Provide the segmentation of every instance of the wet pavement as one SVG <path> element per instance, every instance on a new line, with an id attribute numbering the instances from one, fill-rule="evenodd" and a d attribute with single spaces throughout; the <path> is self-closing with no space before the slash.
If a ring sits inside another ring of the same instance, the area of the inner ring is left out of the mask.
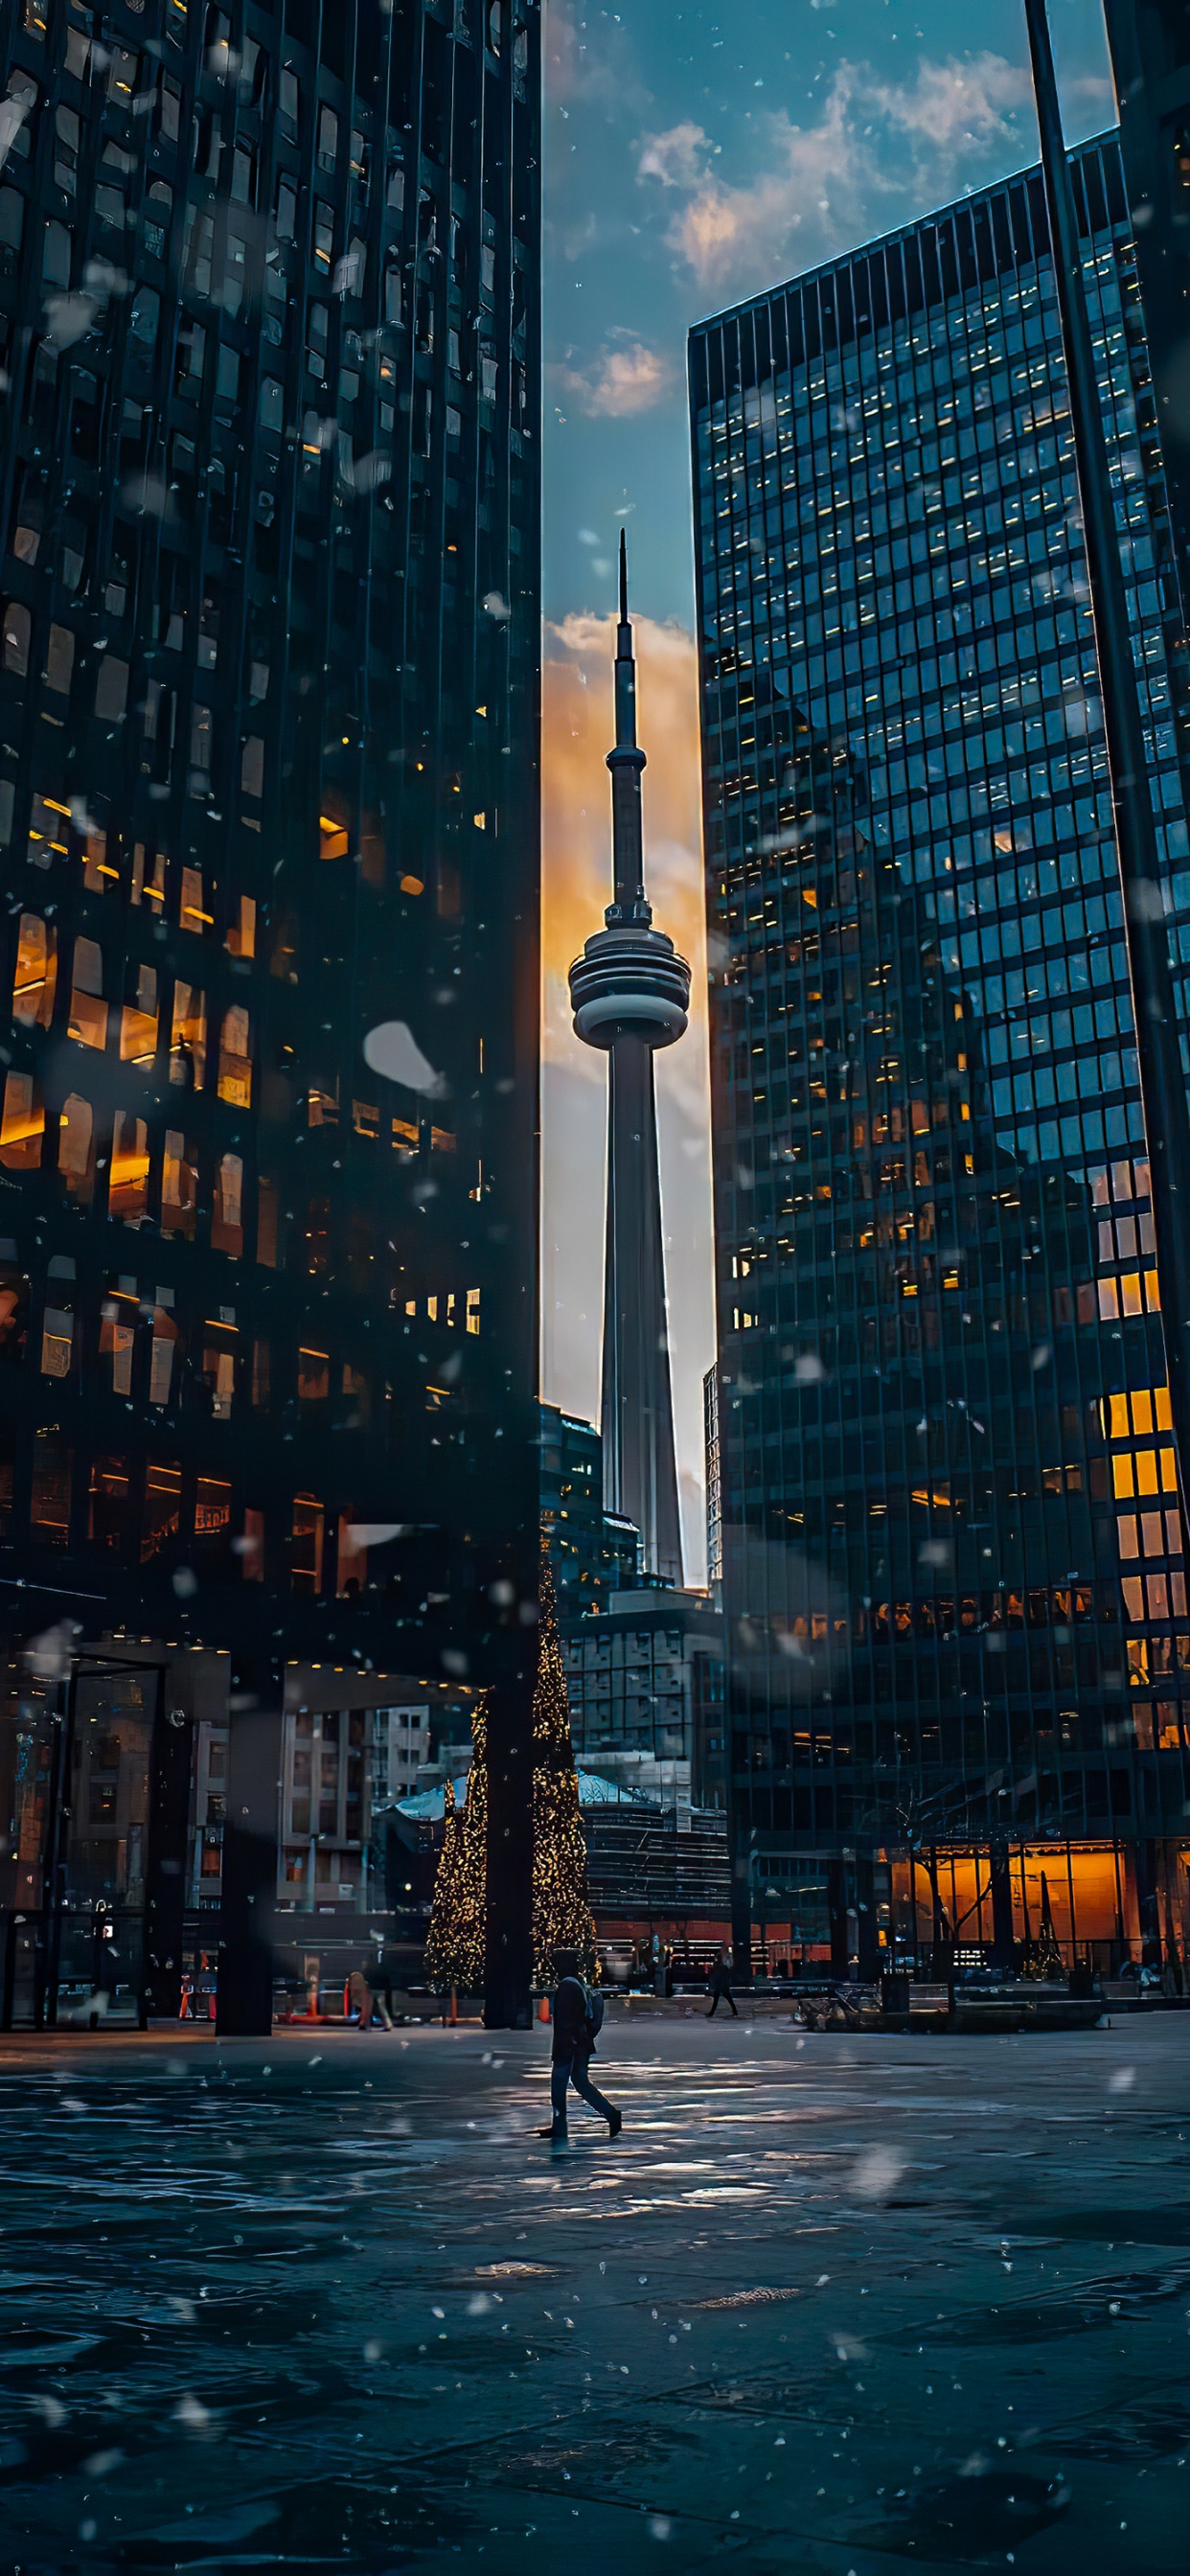
<path id="1" fill-rule="evenodd" d="M 736 2555 L 764 2576 L 1006 2566 L 1076 2576 L 1117 2568 L 1183 2576 L 1190 2553 L 1190 2013 L 1139 2017 L 1085 2034 L 991 2038 L 807 2036 L 774 2021 L 714 2023 L 634 2008 L 628 2028 L 613 2007 L 599 2047 L 599 2079 L 626 2112 L 618 2143 L 577 2104 L 563 2153 L 531 2134 L 547 2111 L 548 2031 L 278 2032 L 268 2046 L 184 2035 L 0 2041 L 0 2484 L 0 2568 L 7 2570 L 425 2569 L 454 2554 L 504 2576 L 574 2564 L 589 2576 L 709 2569 Z"/>

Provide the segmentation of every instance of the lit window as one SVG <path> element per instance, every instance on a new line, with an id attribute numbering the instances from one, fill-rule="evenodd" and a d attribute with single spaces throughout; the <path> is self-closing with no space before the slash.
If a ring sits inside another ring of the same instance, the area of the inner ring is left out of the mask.
<path id="1" fill-rule="evenodd" d="M 235 1386 L 235 1368 L 234 1353 L 229 1347 L 205 1347 L 202 1358 L 202 1376 L 211 1396 L 211 1411 L 215 1420 L 229 1420 L 232 1414 Z"/>
<path id="2" fill-rule="evenodd" d="M 73 1352 L 73 1314 L 68 1310 L 47 1307 L 44 1311 L 41 1356 L 41 1373 L 56 1379 L 64 1379 L 69 1375 Z"/>
<path id="3" fill-rule="evenodd" d="M 149 1154 L 146 1121 L 119 1110 L 115 1115 L 109 1191 L 109 1211 L 112 1217 L 138 1226 L 148 1213 Z"/>
<path id="4" fill-rule="evenodd" d="M 56 984 L 57 932 L 38 916 L 23 912 L 20 919 L 17 960 L 13 991 L 13 1017 L 23 1025 L 47 1028 L 51 1025 Z"/>
<path id="5" fill-rule="evenodd" d="M 292 1582 L 295 1590 L 317 1595 L 322 1590 L 324 1538 L 324 1508 L 321 1502 L 309 1496 L 298 1495 L 294 1502 L 291 1553 Z"/>
<path id="6" fill-rule="evenodd" d="M 147 859 L 144 843 L 137 843 L 134 847 L 131 895 L 131 903 L 138 908 L 143 904 L 163 906 L 165 897 L 165 859 L 163 853 L 150 854 Z"/>
<path id="7" fill-rule="evenodd" d="M 195 1533 L 196 1553 L 220 1560 L 226 1553 L 231 1517 L 231 1485 L 222 1480 L 200 1475 L 197 1480 L 195 1511 Z"/>
<path id="8" fill-rule="evenodd" d="M 171 1041 L 170 1083 L 186 1090 L 201 1090 L 205 1080 L 206 1054 L 206 1017 L 205 994 L 200 990 L 180 981 L 175 984 Z"/>
<path id="9" fill-rule="evenodd" d="M 141 1517 L 141 1561 L 146 1564 L 169 1550 L 179 1535 L 181 1507 L 181 1471 L 179 1465 L 150 1462 L 146 1468 L 144 1501 Z"/>
<path id="10" fill-rule="evenodd" d="M 221 1031 L 218 1082 L 218 1097 L 235 1105 L 247 1108 L 251 1103 L 250 1026 L 248 1011 L 239 1005 L 230 1007 L 224 1017 Z"/>
<path id="11" fill-rule="evenodd" d="M 84 1045 L 102 1051 L 106 1045 L 108 1016 L 107 1005 L 102 999 L 102 955 L 97 943 L 81 937 L 74 943 L 73 978 L 68 1035 Z"/>
<path id="12" fill-rule="evenodd" d="M 89 1204 L 93 1193 L 95 1154 L 93 1134 L 93 1114 L 90 1104 L 80 1095 L 71 1093 L 63 1105 L 58 1132 L 58 1164 L 68 1196 L 83 1204 Z"/>
<path id="13" fill-rule="evenodd" d="M 152 1066 L 156 1056 L 158 1031 L 156 970 L 141 964 L 136 971 L 136 998 L 134 1003 L 125 1005 L 122 1014 L 120 1045 L 121 1058 L 147 1068 Z"/>
<path id="14" fill-rule="evenodd" d="M 6 1075 L 3 1108 L 0 1118 L 0 1162 L 8 1169 L 34 1168 L 40 1164 L 44 1126 L 44 1108 L 32 1075 L 10 1072 Z"/>
<path id="15" fill-rule="evenodd" d="M 325 809 L 319 815 L 320 835 L 320 856 L 324 861 L 347 855 L 350 846 L 346 802 L 334 794 L 325 798 Z"/>
<path id="16" fill-rule="evenodd" d="M 135 1340 L 135 1326 L 129 1318 L 135 1314 L 135 1306 L 127 1307 L 120 1301 L 108 1298 L 102 1309 L 99 1346 L 100 1357 L 110 1363 L 110 1387 L 114 1394 L 127 1398 L 132 1392 L 132 1374 Z"/>
<path id="17" fill-rule="evenodd" d="M 234 1258 L 240 1257 L 243 1250 L 243 1162 L 239 1156 L 229 1153 L 222 1156 L 216 1165 L 211 1234 L 212 1247 L 224 1251 Z"/>
<path id="18" fill-rule="evenodd" d="M 151 1352 L 149 1400 L 152 1404 L 163 1406 L 169 1403 L 173 1389 L 173 1370 L 175 1353 L 179 1340 L 178 1328 L 171 1313 L 166 1308 L 159 1306 L 154 1309 Z"/>
<path id="19" fill-rule="evenodd" d="M 197 1192 L 197 1173 L 193 1150 L 188 1146 L 182 1131 L 166 1130 L 162 1170 L 161 1225 L 163 1234 L 179 1233 L 189 1238 L 194 1235 Z"/>

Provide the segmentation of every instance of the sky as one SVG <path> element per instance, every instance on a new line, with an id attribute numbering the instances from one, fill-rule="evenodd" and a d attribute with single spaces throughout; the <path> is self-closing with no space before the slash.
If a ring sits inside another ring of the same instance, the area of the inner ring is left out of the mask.
<path id="1" fill-rule="evenodd" d="M 656 1060 L 673 1377 L 687 1579 L 704 1579 L 702 1376 L 714 1356 L 709 1114 L 690 481 L 685 389 L 685 337 L 692 322 L 854 247 L 1037 159 L 1021 0 L 759 0 L 727 8 L 714 0 L 627 0 L 623 10 L 546 0 L 544 584 L 544 1054 L 543 1377 L 546 1399 L 598 1419 L 606 1068 L 571 1036 L 565 971 L 610 898 L 610 785 L 602 760 L 611 741 L 614 566 L 618 527 L 627 527 L 645 769 L 646 878 L 658 926 L 669 932 L 695 969 L 689 1035 Z M 1067 136 L 1071 143 L 1116 121 L 1099 0 L 1049 0 Z"/>

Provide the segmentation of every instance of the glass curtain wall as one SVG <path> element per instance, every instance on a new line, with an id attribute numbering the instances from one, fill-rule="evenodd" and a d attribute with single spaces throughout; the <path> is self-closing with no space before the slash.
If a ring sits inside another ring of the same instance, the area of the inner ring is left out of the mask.
<path id="1" fill-rule="evenodd" d="M 0 1551 L 29 1615 L 292 1655 L 330 1649 L 405 1669 L 480 1668 L 536 1586 L 535 1257 L 538 581 L 538 14 L 531 0 L 203 6 L 116 0 L 106 14 L 28 0 L 0 28 L 6 135 L 0 181 L 0 354 L 8 428 L 1 453 L 0 836 L 9 901 L 0 928 Z"/>
<path id="2" fill-rule="evenodd" d="M 906 1895 L 900 1932 L 881 1853 L 924 1853 L 927 1940 L 953 1953 L 990 1899 L 1007 1848 L 1049 1839 L 1071 1857 L 1070 1938 L 1184 1946 L 1185 1687 L 1190 1668 L 1184 1557 L 1162 1364 L 1143 1130 L 1063 365 L 1039 174 L 1029 173 L 694 332 L 691 363 L 712 1015 L 719 1318 L 719 1436 L 738 1937 L 757 1884 L 789 1850 L 828 1857 L 835 1965 L 921 1947 Z M 1114 137 L 1074 156 L 1084 255 L 1175 952 L 1190 960 L 1190 886 L 1183 772 L 1188 668 L 1131 240 Z M 936 1860 L 940 1848 L 985 1855 L 981 1882 L 952 1903 Z M 1103 1848 L 1119 1899 L 1100 1923 Z"/>

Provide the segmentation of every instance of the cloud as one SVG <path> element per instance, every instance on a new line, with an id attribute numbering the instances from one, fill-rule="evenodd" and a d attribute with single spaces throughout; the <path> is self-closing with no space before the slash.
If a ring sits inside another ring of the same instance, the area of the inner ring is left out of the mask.
<path id="1" fill-rule="evenodd" d="M 912 79 L 900 84 L 877 79 L 869 66 L 845 61 L 838 66 L 816 123 L 797 126 L 784 111 L 764 118 L 753 146 L 757 174 L 742 186 L 703 173 L 684 181 L 682 153 L 669 155 L 667 184 L 690 188 L 689 202 L 672 218 L 669 244 L 703 287 L 722 293 L 736 287 L 755 290 L 763 274 L 806 265 L 870 234 L 890 217 L 890 201 L 939 202 L 971 178 L 971 155 L 994 148 L 1033 149 L 1029 80 L 1024 68 L 986 51 L 969 57 L 919 61 Z"/>
<path id="2" fill-rule="evenodd" d="M 618 336 L 608 343 L 585 369 L 575 369 L 564 363 L 557 368 L 557 379 L 564 392 L 592 416 L 627 417 L 652 409 L 669 391 L 675 378 L 671 360 L 636 337 Z"/>
<path id="3" fill-rule="evenodd" d="M 577 15 L 569 0 L 551 0 L 543 24 L 544 81 L 548 104 L 564 111 L 574 100 L 604 104 L 613 114 L 640 116 L 650 105 L 649 93 L 639 76 L 629 35 L 622 25 L 601 24 L 594 34 L 588 20 Z"/>
<path id="4" fill-rule="evenodd" d="M 544 1240 L 543 1245 L 543 1380 L 549 1400 L 597 1418 L 602 1300 L 605 1071 L 601 1056 L 577 1043 L 572 1030 L 566 971 L 611 900 L 610 785 L 604 762 L 613 734 L 614 617 L 584 615 L 546 628 L 543 691 Z M 692 964 L 691 1027 L 683 1041 L 657 1056 L 659 1131 L 679 1472 L 688 1573 L 698 1580 L 704 1542 L 700 1500 L 703 1484 L 702 1375 L 714 1356 L 705 941 L 695 639 L 681 628 L 635 617 L 641 738 L 648 760 L 643 787 L 647 884 L 658 922 Z"/>
<path id="5" fill-rule="evenodd" d="M 713 148 L 704 129 L 690 120 L 686 120 L 659 134 L 645 134 L 641 139 L 638 161 L 638 179 L 653 177 L 665 187 L 695 188 L 702 179 L 706 158 Z"/>

